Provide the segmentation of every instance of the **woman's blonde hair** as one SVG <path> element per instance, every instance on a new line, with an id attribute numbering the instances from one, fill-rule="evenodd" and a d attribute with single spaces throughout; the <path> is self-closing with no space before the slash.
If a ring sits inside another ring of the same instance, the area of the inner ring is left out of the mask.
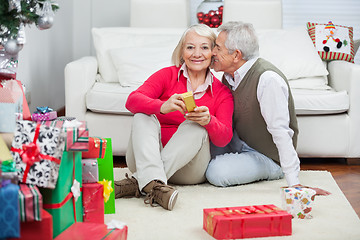
<path id="1" fill-rule="evenodd" d="M 215 45 L 216 35 L 212 29 L 206 25 L 204 24 L 196 24 L 191 26 L 183 33 L 183 34 L 172 54 L 172 64 L 176 65 L 177 67 L 181 66 L 184 62 L 183 55 L 182 57 L 185 40 L 186 36 L 190 31 L 194 31 L 199 35 L 208 38 L 211 42 L 211 49 L 213 49 Z"/>

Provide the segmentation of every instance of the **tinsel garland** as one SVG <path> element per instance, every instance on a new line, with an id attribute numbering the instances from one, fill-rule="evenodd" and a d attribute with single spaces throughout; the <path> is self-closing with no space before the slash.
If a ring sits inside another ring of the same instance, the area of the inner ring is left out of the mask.
<path id="1" fill-rule="evenodd" d="M 21 9 L 16 9 L 9 10 L 10 2 L 11 0 L 0 0 L 0 45 L 4 41 L 11 39 L 16 39 L 21 24 L 26 25 L 30 25 L 37 22 L 37 21 L 40 16 L 37 12 L 37 9 L 42 7 L 45 2 L 50 0 L 17 0 L 21 2 L 20 3 Z M 51 4 L 52 10 L 55 11 L 59 8 L 57 4 Z"/>

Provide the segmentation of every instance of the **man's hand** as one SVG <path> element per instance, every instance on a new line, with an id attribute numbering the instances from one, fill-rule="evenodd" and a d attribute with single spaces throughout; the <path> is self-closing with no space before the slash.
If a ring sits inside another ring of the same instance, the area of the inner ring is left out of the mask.
<path id="1" fill-rule="evenodd" d="M 204 106 L 199 106 L 201 107 L 196 107 L 193 112 L 189 112 L 185 114 L 185 118 L 188 120 L 190 120 L 196 122 L 202 126 L 204 126 L 208 124 L 210 122 L 211 118 L 210 113 L 208 107 Z"/>
<path id="2" fill-rule="evenodd" d="M 301 185 L 302 184 L 297 184 L 299 185 L 295 185 L 291 187 L 299 187 L 308 188 L 313 190 L 316 191 L 316 196 L 327 196 L 331 194 L 331 193 L 325 190 L 319 188 L 315 188 Z"/>
<path id="3" fill-rule="evenodd" d="M 183 114 L 185 114 L 186 108 L 185 109 L 185 104 L 183 98 L 181 94 L 174 94 L 165 102 L 162 105 L 160 109 L 160 113 L 165 114 L 176 111 L 180 111 Z"/>

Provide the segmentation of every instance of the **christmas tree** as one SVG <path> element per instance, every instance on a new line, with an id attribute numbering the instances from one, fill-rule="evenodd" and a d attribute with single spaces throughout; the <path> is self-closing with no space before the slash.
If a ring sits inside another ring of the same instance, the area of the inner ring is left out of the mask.
<path id="1" fill-rule="evenodd" d="M 16 77 L 16 74 L 18 62 L 18 53 L 23 47 L 26 41 L 25 38 L 25 33 L 24 26 L 34 24 L 41 30 L 50 28 L 53 24 L 54 20 L 54 11 L 59 10 L 58 4 L 50 0 L 0 0 L 0 79 L 12 79 Z"/>
<path id="2" fill-rule="evenodd" d="M 46 29 L 51 27 L 53 23 L 54 12 L 59 8 L 57 4 L 49 0 L 0 0 L 0 44 L 4 44 L 6 42 L 11 39 L 18 39 L 23 27 L 35 23 L 39 29 Z"/>

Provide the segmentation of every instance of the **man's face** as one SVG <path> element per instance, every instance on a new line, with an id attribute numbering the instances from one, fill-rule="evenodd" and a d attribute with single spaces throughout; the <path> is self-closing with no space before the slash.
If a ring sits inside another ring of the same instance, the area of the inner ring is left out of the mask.
<path id="1" fill-rule="evenodd" d="M 214 70 L 218 72 L 218 71 L 222 71 L 227 73 L 232 74 L 234 73 L 233 69 L 234 59 L 234 53 L 230 55 L 228 50 L 225 46 L 225 42 L 227 38 L 227 33 L 222 31 L 223 32 L 220 32 L 216 40 L 216 44 L 212 52 L 214 60 L 213 65 Z"/>

